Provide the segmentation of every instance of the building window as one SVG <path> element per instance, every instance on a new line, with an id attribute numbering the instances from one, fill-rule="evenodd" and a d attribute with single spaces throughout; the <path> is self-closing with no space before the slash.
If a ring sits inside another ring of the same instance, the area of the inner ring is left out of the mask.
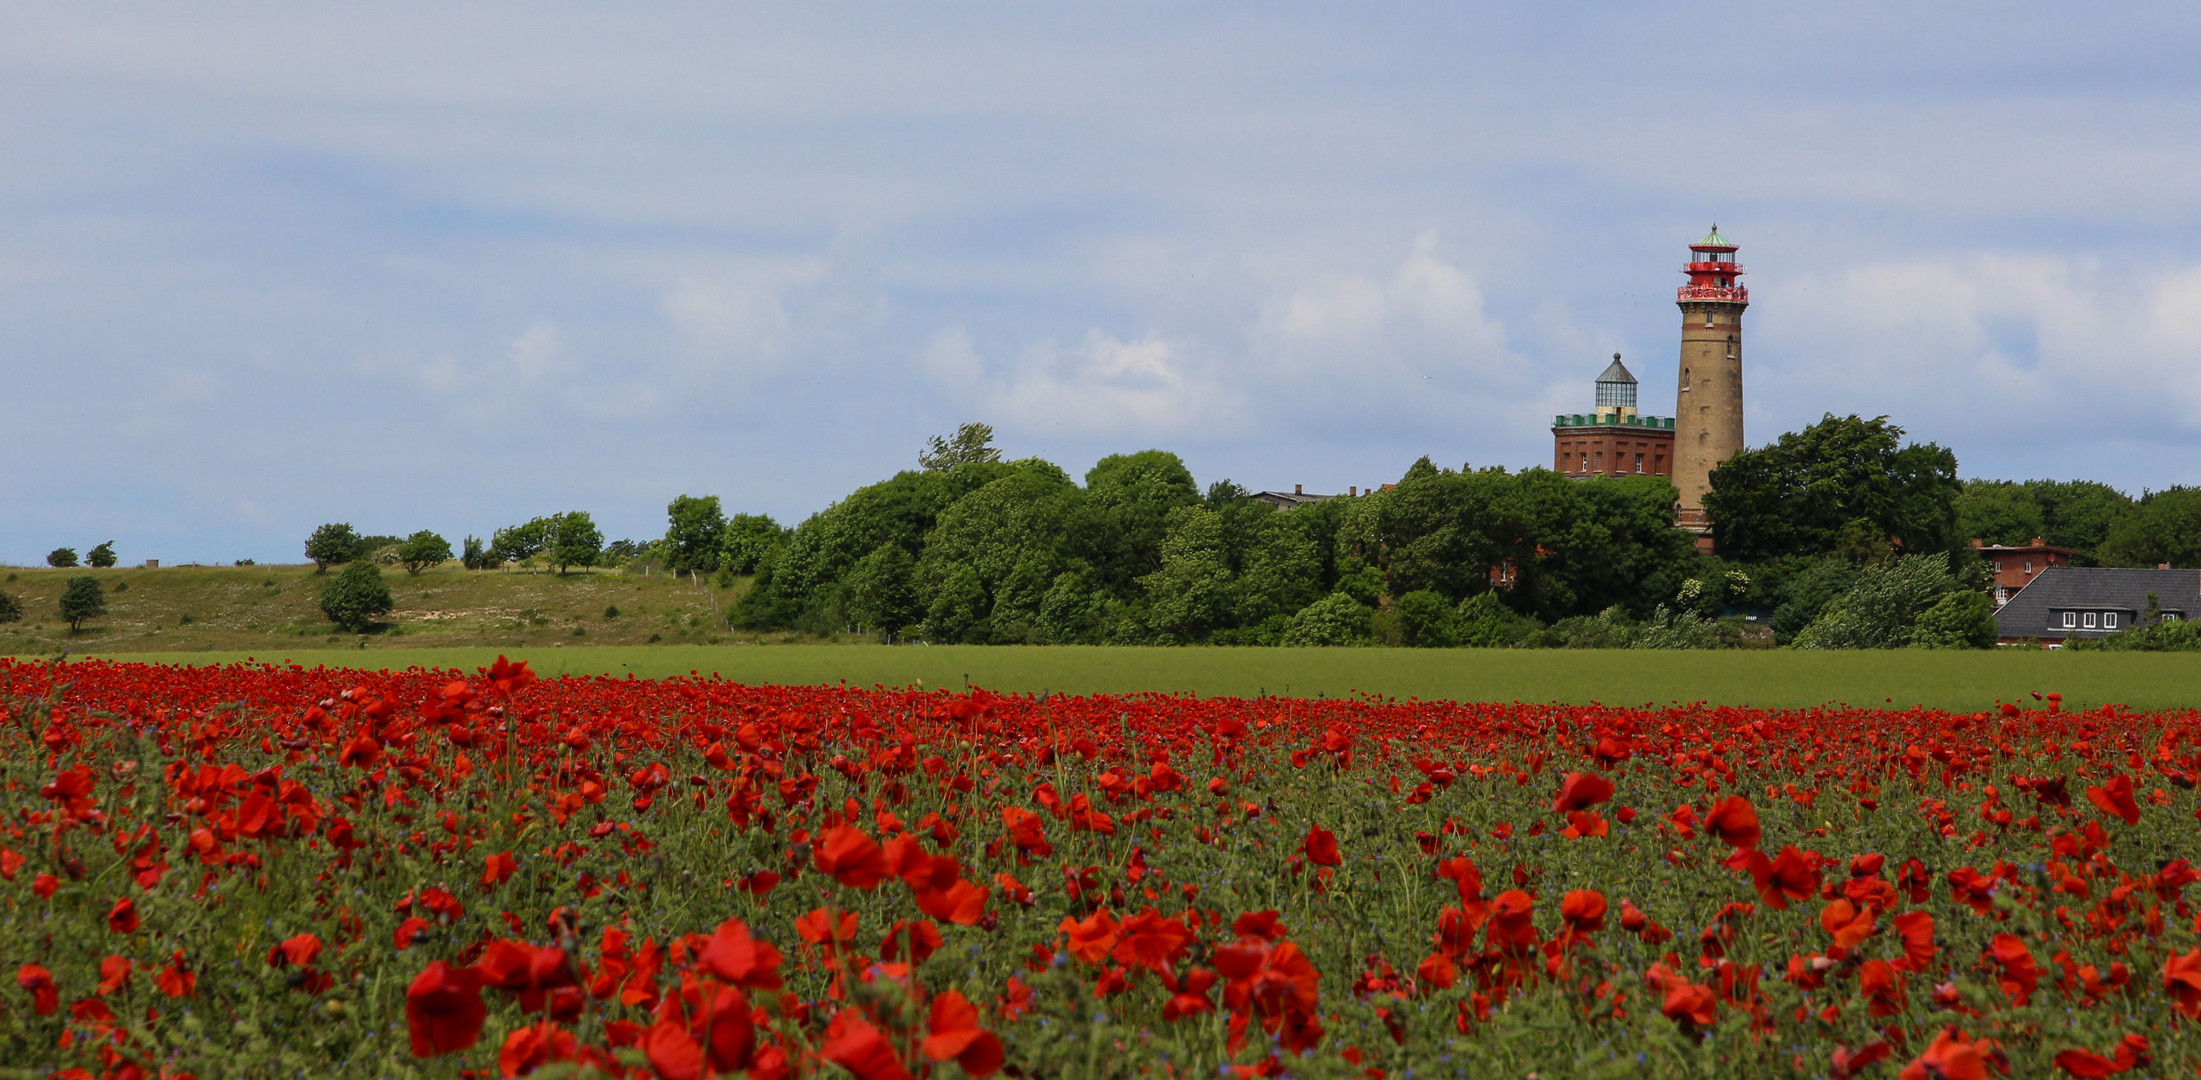
<path id="1" fill-rule="evenodd" d="M 1641 452 L 1634 455 L 1634 471 L 1639 474 L 1644 473 L 1644 456 Z"/>
<path id="2" fill-rule="evenodd" d="M 2181 615 L 2176 612 L 2163 612 L 2160 617 L 2160 622 L 2176 622 L 2181 621 Z"/>
<path id="3" fill-rule="evenodd" d="M 2024 563 L 2024 570 L 2027 574 L 2031 574 L 2033 571 L 2033 566 L 2031 560 L 2026 560 Z"/>
<path id="4" fill-rule="evenodd" d="M 2097 627 L 2097 615 L 2093 612 L 2088 612 L 2083 614 L 2083 627 L 2091 629 Z"/>
<path id="5" fill-rule="evenodd" d="M 2103 627 L 2106 629 L 2116 629 L 2118 626 L 2118 617 L 2117 613 L 2111 612 L 2103 614 Z"/>
<path id="6" fill-rule="evenodd" d="M 2065 628 L 2075 628 L 2077 625 L 2076 619 L 2077 619 L 2076 613 L 2067 611 L 2062 613 L 2062 626 Z"/>

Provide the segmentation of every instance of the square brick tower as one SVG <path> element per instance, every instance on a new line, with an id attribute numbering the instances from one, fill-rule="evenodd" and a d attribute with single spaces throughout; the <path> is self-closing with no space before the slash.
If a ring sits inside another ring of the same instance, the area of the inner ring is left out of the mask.
<path id="1" fill-rule="evenodd" d="M 1675 426 L 1673 480 L 1679 492 L 1677 524 L 1709 540 L 1709 522 L 1703 510 L 1703 497 L 1710 487 L 1709 472 L 1744 448 L 1742 360 L 1742 315 L 1749 302 L 1748 291 L 1738 280 L 1745 270 L 1736 261 L 1737 246 L 1722 237 L 1715 224 L 1709 236 L 1690 246 L 1692 254 L 1683 271 L 1690 280 L 1676 292 L 1683 319 Z"/>

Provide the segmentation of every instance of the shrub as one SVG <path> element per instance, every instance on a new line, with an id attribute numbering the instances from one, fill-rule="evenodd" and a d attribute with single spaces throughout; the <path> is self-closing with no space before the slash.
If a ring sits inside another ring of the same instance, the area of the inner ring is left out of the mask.
<path id="1" fill-rule="evenodd" d="M 341 628 L 356 632 L 364 632 L 371 628 L 379 617 L 394 609 L 394 601 L 378 567 L 370 562 L 354 562 L 347 566 L 323 590 L 319 606 L 326 617 Z"/>
<path id="2" fill-rule="evenodd" d="M 74 548 L 56 548 L 46 556 L 48 565 L 55 568 L 73 568 L 79 565 L 78 555 Z"/>
<path id="3" fill-rule="evenodd" d="M 88 551 L 86 559 L 88 565 L 94 568 L 111 568 L 116 565 L 117 557 L 114 548 L 114 541 L 110 540 L 102 543 Z"/>
<path id="4" fill-rule="evenodd" d="M 1396 621 L 1402 645 L 1413 647 L 1451 647 L 1461 644 L 1462 638 L 1458 615 L 1439 593 L 1431 590 L 1417 590 L 1400 597 L 1396 605 Z"/>
<path id="5" fill-rule="evenodd" d="M 22 618 L 23 611 L 20 601 L 12 595 L 7 593 L 0 593 L 0 623 L 14 622 Z"/>
<path id="6" fill-rule="evenodd" d="M 1524 641 L 1543 627 L 1532 617 L 1520 615 L 1507 607 L 1494 591 L 1484 591 L 1465 598 L 1456 608 L 1456 621 L 1460 644 L 1473 647 L 1508 647 Z"/>
<path id="7" fill-rule="evenodd" d="M 1638 627 L 1628 647 L 1638 649 L 1713 649 L 1725 647 L 1715 621 L 1685 611 L 1671 612 L 1661 605 L 1649 620 Z"/>
<path id="8" fill-rule="evenodd" d="M 327 523 L 317 528 L 306 541 L 304 553 L 317 566 L 317 573 L 324 573 L 329 566 L 349 563 L 357 557 L 359 538 L 349 523 Z"/>
<path id="9" fill-rule="evenodd" d="M 469 535 L 464 538 L 461 559 L 462 567 L 467 570 L 483 570 L 495 568 L 502 563 L 479 538 Z"/>
<path id="10" fill-rule="evenodd" d="M 1348 646 L 1369 644 L 1371 640 L 1372 611 L 1348 594 L 1339 592 L 1313 602 L 1293 616 L 1283 636 L 1282 644 L 1289 646 Z"/>
<path id="11" fill-rule="evenodd" d="M 409 575 L 416 575 L 425 569 L 448 560 L 452 557 L 452 550 L 447 540 L 430 530 L 421 530 L 408 537 L 398 549 L 397 556 Z"/>
<path id="12" fill-rule="evenodd" d="M 73 634 L 80 628 L 82 623 L 105 614 L 106 608 L 104 591 L 96 578 L 85 576 L 71 577 L 66 584 L 59 604 L 61 617 L 69 623 L 70 630 Z"/>

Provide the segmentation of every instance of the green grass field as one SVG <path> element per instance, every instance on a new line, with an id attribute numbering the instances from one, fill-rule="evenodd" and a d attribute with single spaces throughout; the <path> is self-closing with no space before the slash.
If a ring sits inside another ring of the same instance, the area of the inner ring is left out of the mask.
<path id="1" fill-rule="evenodd" d="M 2201 705 L 2201 655 L 2008 651 L 1970 653 L 1924 652 L 1437 650 L 910 646 L 830 645 L 658 647 L 545 646 L 520 649 L 467 648 L 107 654 L 103 658 L 198 665 L 246 659 L 348 667 L 484 667 L 502 650 L 545 674 L 630 674 L 647 678 L 697 671 L 747 683 L 825 683 L 962 688 L 967 684 L 1005 691 L 1110 692 L 1164 691 L 1211 696 L 1337 696 L 1361 693 L 1406 698 L 1644 705 L 1694 701 L 1772 706 L 1836 703 L 1982 709 L 2036 692 L 2059 692 L 2070 709 L 2115 703 L 2145 708 Z"/>

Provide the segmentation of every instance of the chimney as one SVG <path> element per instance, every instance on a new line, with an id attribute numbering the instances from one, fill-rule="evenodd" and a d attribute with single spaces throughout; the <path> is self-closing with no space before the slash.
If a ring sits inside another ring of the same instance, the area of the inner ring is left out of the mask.
<path id="1" fill-rule="evenodd" d="M 1302 484 L 1294 484 L 1294 495 L 1304 494 Z"/>
<path id="2" fill-rule="evenodd" d="M 2031 539 L 2031 546 L 2038 548 L 2047 546 L 2043 537 L 2036 536 Z"/>
<path id="3" fill-rule="evenodd" d="M 2157 564 L 2156 570 L 2168 570 L 2172 569 L 2172 564 L 2168 562 L 2161 562 Z"/>
<path id="4" fill-rule="evenodd" d="M 1349 486 L 1349 495 L 1354 496 L 1358 496 L 1358 486 Z"/>

